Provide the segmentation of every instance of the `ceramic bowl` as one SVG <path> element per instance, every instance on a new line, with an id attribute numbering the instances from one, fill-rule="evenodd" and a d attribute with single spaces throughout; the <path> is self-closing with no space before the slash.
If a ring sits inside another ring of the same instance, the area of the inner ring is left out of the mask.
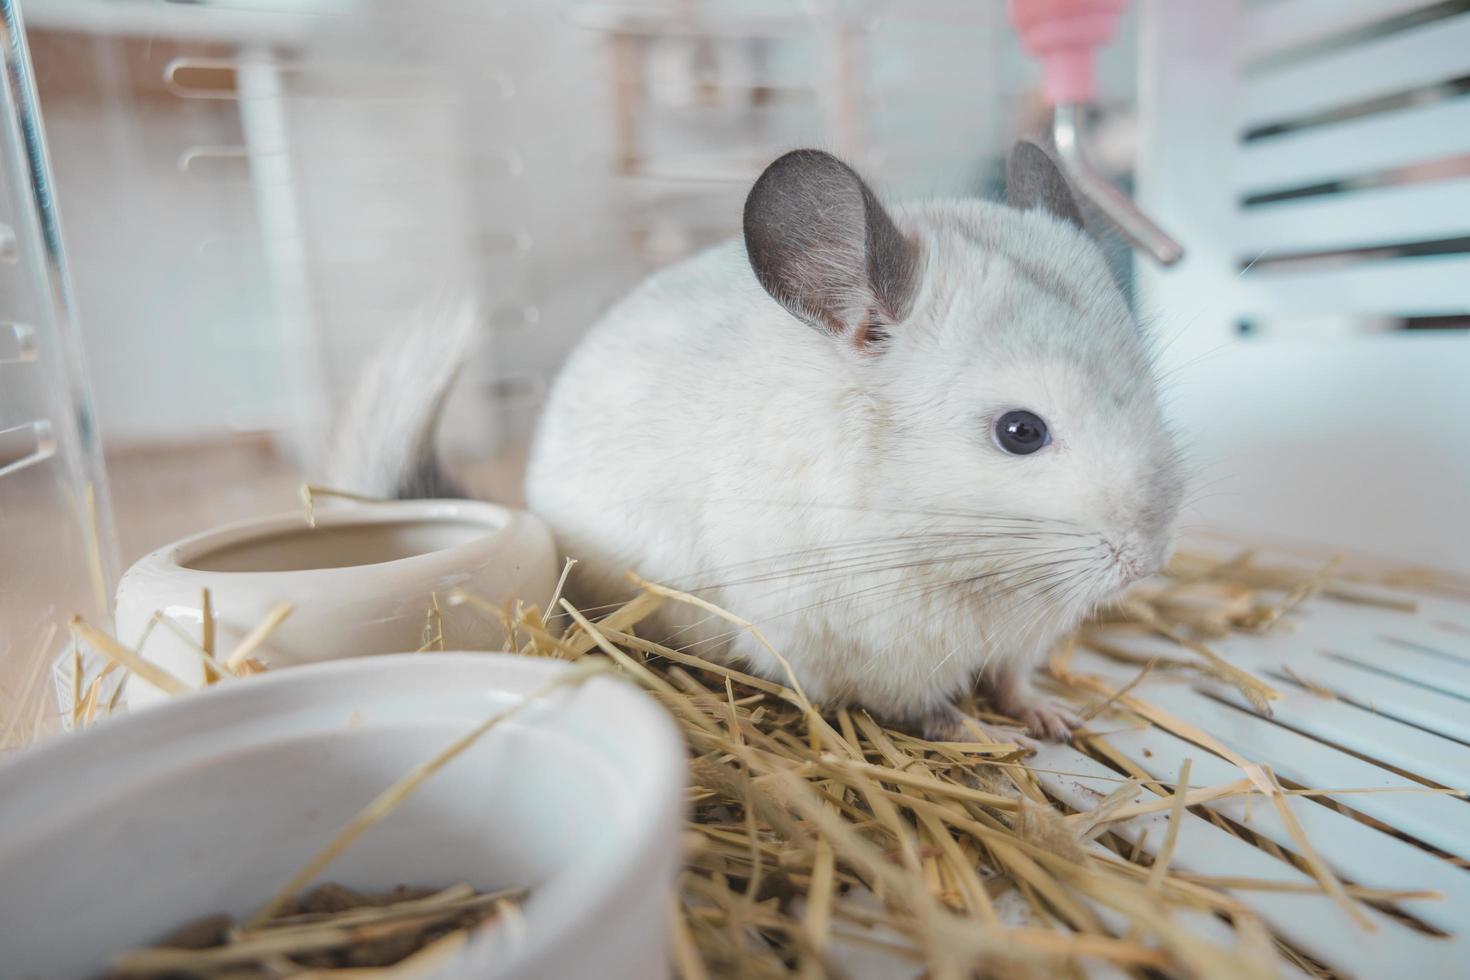
<path id="1" fill-rule="evenodd" d="M 114 953 L 162 937 L 191 919 L 218 912 L 244 917 L 276 892 L 374 797 L 478 723 L 542 688 L 565 663 L 491 652 L 388 656 L 315 665 L 219 685 L 42 745 L 0 767 L 0 975 L 60 979 L 98 975 Z M 483 890 L 529 886 L 522 930 L 493 928 L 472 940 L 438 975 L 452 977 L 638 980 L 668 976 L 665 926 L 679 855 L 685 749 L 673 723 L 654 700 L 623 680 L 597 677 L 577 688 L 560 690 L 484 736 L 339 857 L 319 879 L 379 892 L 401 884 L 444 887 L 463 881 Z"/>
<path id="2" fill-rule="evenodd" d="M 254 656 L 272 669 L 352 656 L 415 651 L 431 641 L 434 648 L 442 621 L 443 649 L 500 649 L 505 636 L 498 621 L 480 609 L 449 605 L 449 594 L 457 588 L 499 605 L 513 598 L 543 604 L 550 598 L 559 571 L 552 537 L 542 521 L 527 513 L 471 500 L 393 501 L 318 510 L 314 528 L 299 513 L 242 522 L 197 534 L 161 548 L 140 560 L 121 578 L 116 597 L 117 637 L 192 688 L 202 684 L 204 667 L 196 646 L 202 634 L 202 593 L 208 588 L 215 619 L 215 650 L 221 660 L 282 601 L 295 606 Z M 166 695 L 135 675 L 124 692 L 131 708 L 154 703 Z M 173 620 L 186 633 L 147 624 L 159 612 Z"/>

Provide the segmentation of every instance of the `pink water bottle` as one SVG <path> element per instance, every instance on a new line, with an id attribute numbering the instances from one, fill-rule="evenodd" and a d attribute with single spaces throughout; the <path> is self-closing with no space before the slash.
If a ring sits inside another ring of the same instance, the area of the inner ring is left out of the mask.
<path id="1" fill-rule="evenodd" d="M 1029 52 L 1043 63 L 1044 95 L 1054 104 L 1083 103 L 1093 101 L 1095 94 L 1095 51 L 1111 40 L 1126 0 L 1007 0 L 1010 18 Z"/>
<path id="2" fill-rule="evenodd" d="M 1096 100 L 1095 56 L 1097 49 L 1111 40 L 1126 0 L 1007 0 L 1010 18 L 1028 52 L 1042 62 L 1044 95 L 1054 107 L 1053 138 L 1057 155 L 1074 188 L 1092 201 L 1125 238 L 1166 266 L 1178 262 L 1184 254 L 1181 246 L 1111 184 L 1090 161 L 1085 150 L 1084 126 L 1087 107 Z"/>

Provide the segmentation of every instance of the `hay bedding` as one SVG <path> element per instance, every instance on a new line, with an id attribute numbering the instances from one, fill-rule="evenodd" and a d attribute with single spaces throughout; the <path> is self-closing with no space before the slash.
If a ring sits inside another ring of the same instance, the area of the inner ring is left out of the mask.
<path id="1" fill-rule="evenodd" d="M 685 978 L 880 975 L 934 978 L 1080 976 L 1102 964 L 1130 973 L 1210 977 L 1275 976 L 1284 963 L 1319 975 L 1325 968 L 1274 935 L 1237 892 L 1290 886 L 1263 880 L 1208 881 L 1170 868 L 1183 809 L 1233 797 L 1254 796 L 1279 812 L 1296 845 L 1293 859 L 1316 880 L 1313 889 L 1361 919 L 1364 901 L 1391 911 L 1399 901 L 1432 896 L 1355 888 L 1338 881 L 1292 817 L 1288 796 L 1352 791 L 1284 789 L 1268 768 L 1241 759 L 1208 733 L 1151 705 L 1134 687 L 1151 674 L 1173 673 L 1234 688 L 1261 712 L 1280 694 L 1271 684 L 1215 654 L 1212 639 L 1289 628 L 1293 609 L 1323 597 L 1413 612 L 1413 602 L 1351 580 L 1331 562 L 1316 568 L 1267 563 L 1247 551 L 1227 557 L 1180 553 L 1162 576 L 1103 611 L 1052 654 L 1048 684 L 1074 701 L 1086 721 L 1075 746 L 1118 772 L 1110 794 L 1089 789 L 1069 806 L 1047 793 L 1043 778 L 1069 775 L 1027 764 L 1030 747 L 1004 719 L 971 702 L 975 742 L 935 743 L 883 725 L 860 709 L 823 710 L 808 700 L 793 674 L 780 684 L 641 638 L 637 626 L 662 603 L 692 603 L 760 636 L 756 627 L 691 595 L 641 580 L 637 598 L 597 619 L 554 596 L 562 630 L 538 607 L 519 603 L 503 608 L 461 592 L 443 598 L 498 619 L 520 653 L 577 662 L 559 685 L 611 671 L 649 690 L 674 716 L 689 746 L 689 813 L 677 902 L 671 910 L 672 954 Z M 1241 778 L 1218 785 L 1191 785 L 1188 759 L 1173 786 L 1157 782 L 1107 744 L 1108 731 L 1156 725 L 1238 766 Z M 388 790 L 275 899 L 277 905 L 311 883 L 352 840 L 457 752 L 494 726 L 496 717 Z M 213 683 L 267 669 L 253 654 L 290 609 L 284 606 L 235 650 L 217 655 L 209 627 L 196 645 Z M 111 661 L 105 673 L 134 671 L 159 684 L 158 669 L 80 620 L 76 637 Z M 1135 665 L 1131 681 L 1117 685 L 1072 669 L 1078 647 Z M 1150 853 L 1112 830 L 1123 821 L 1161 811 L 1170 817 L 1163 841 Z M 76 688 L 72 713 L 78 725 L 104 717 L 102 676 Z M 1404 571 L 1373 577 L 1377 585 L 1470 591 L 1431 572 Z M 443 649 L 439 596 L 426 612 L 424 653 Z M 1167 645 L 1168 653 L 1143 658 L 1122 641 L 1143 633 Z"/>

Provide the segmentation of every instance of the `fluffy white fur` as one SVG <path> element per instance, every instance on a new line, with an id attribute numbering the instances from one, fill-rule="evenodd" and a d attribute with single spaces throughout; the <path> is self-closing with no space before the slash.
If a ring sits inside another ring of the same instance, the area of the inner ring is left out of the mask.
<path id="1" fill-rule="evenodd" d="M 953 734 L 953 701 L 981 676 L 991 683 L 1000 706 L 1043 734 L 1063 735 L 1071 718 L 1036 695 L 1029 678 L 1038 658 L 1096 604 L 1160 565 L 1170 551 L 1181 486 L 1175 454 L 1159 410 L 1146 343 L 1092 241 L 1048 214 L 980 202 L 953 202 L 896 210 L 894 220 L 920 247 L 922 269 L 911 309 L 876 353 L 804 324 L 761 289 L 737 240 L 654 275 L 604 317 L 568 361 L 551 392 L 532 454 L 527 485 L 530 507 L 550 523 L 566 553 L 579 559 L 571 594 L 585 608 L 628 597 L 626 570 L 691 590 L 756 623 L 790 662 L 810 697 L 822 703 L 856 702 L 890 719 L 924 724 L 932 733 Z M 748 634 L 681 604 L 669 604 L 657 628 L 671 642 L 711 657 L 743 661 L 763 676 L 782 678 L 782 667 Z M 994 418 L 1017 407 L 1035 412 L 1049 423 L 1053 443 L 1030 457 L 1004 454 L 992 436 Z"/>
<path id="2" fill-rule="evenodd" d="M 337 423 L 325 466 L 324 481 L 330 488 L 381 497 L 441 497 L 462 495 L 441 469 L 435 451 L 435 430 L 448 390 L 479 338 L 477 305 L 467 297 L 446 295 L 440 302 L 388 338 L 366 366 Z"/>

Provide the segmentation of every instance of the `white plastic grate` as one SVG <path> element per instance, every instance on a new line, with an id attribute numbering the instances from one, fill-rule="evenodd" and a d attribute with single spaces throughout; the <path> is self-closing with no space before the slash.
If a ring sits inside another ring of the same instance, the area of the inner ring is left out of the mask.
<path id="1" fill-rule="evenodd" d="M 1470 370 L 1470 2 L 1460 0 L 1193 0 L 1139 0 L 1139 200 L 1181 239 L 1189 256 L 1172 270 L 1139 265 L 1139 309 L 1158 334 L 1173 420 L 1189 440 L 1201 498 L 1189 521 L 1309 540 L 1470 572 L 1470 513 L 1462 506 L 1470 485 L 1470 404 L 1463 383 Z"/>
<path id="2" fill-rule="evenodd" d="M 1161 795 L 1173 792 L 1185 759 L 1190 761 L 1190 787 L 1217 786 L 1247 777 L 1239 763 L 1268 767 L 1286 788 L 1408 790 L 1288 796 L 1285 803 L 1316 853 L 1344 884 L 1399 893 L 1435 893 L 1435 897 L 1353 904 L 1353 914 L 1329 896 L 1300 860 L 1301 849 L 1275 806 L 1260 794 L 1229 797 L 1185 812 L 1170 867 L 1205 876 L 1256 881 L 1228 891 L 1255 910 L 1276 937 L 1337 976 L 1463 976 L 1470 959 L 1470 800 L 1423 789 L 1470 786 L 1470 598 L 1373 590 L 1368 593 L 1417 608 L 1390 608 L 1319 597 L 1263 635 L 1233 634 L 1210 648 L 1281 691 L 1269 717 L 1257 712 L 1235 688 L 1156 668 L 1126 696 L 1197 729 L 1201 736 L 1188 739 L 1155 723 L 1133 727 L 1099 717 L 1093 730 L 1116 729 L 1074 746 L 1046 746 L 1030 764 L 1070 775 L 1038 775 L 1051 794 L 1071 807 L 1086 811 L 1117 786 L 1121 770 L 1159 781 Z M 1140 675 L 1139 664 L 1080 648 L 1069 662 L 1072 673 L 1098 679 L 1104 691 L 1117 691 Z M 1170 814 L 1160 811 L 1115 825 L 1123 839 L 1154 856 L 1166 838 Z M 1147 662 L 1152 657 L 1178 658 L 1179 648 L 1120 631 L 1108 643 Z M 1225 922 L 1202 915 L 1194 925 L 1232 946 Z M 1232 833 L 1202 814 L 1208 812 L 1248 832 Z M 1275 882 L 1285 891 L 1262 891 L 1259 882 Z"/>

